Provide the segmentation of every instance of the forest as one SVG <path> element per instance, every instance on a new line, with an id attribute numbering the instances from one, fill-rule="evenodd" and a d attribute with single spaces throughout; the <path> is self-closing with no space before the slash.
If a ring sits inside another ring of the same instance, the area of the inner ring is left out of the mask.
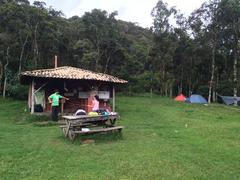
<path id="1" fill-rule="evenodd" d="M 181 92 L 187 95 L 194 93 L 199 93 L 206 97 L 210 103 L 216 101 L 217 94 L 233 96 L 238 96 L 240 75 L 239 70 L 240 36 L 240 0 L 208 0 L 195 10 L 187 17 L 177 9 L 159 0 L 151 12 L 153 23 L 150 28 L 142 28 L 138 24 L 117 19 L 118 12 L 109 12 L 99 9 L 95 9 L 90 12 L 86 12 L 82 17 L 74 16 L 70 18 L 66 18 L 61 10 L 57 10 L 52 7 L 46 7 L 46 3 L 42 1 L 36 1 L 32 4 L 27 0 L 0 0 L 0 92 L 3 97 L 8 96 L 22 98 L 26 96 L 27 88 L 19 84 L 19 77 L 22 71 L 37 69 L 54 68 L 54 55 L 59 56 L 59 66 L 71 66 L 109 74 L 129 81 L 128 85 L 121 87 L 121 91 L 131 94 L 136 93 L 154 93 L 164 96 L 172 97 Z"/>

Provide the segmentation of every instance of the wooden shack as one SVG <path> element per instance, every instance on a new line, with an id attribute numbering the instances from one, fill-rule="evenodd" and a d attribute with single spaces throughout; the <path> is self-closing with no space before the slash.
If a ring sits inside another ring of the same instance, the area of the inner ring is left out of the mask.
<path id="1" fill-rule="evenodd" d="M 63 100 L 61 102 L 61 112 L 74 112 L 78 109 L 83 109 L 88 113 L 91 109 L 91 97 L 98 94 L 100 101 L 100 108 L 110 109 L 115 112 L 115 86 L 118 84 L 128 83 L 126 81 L 110 75 L 104 74 L 78 68 L 66 66 L 61 67 L 50 69 L 45 69 L 22 72 L 20 79 L 21 84 L 29 85 L 28 106 L 31 112 L 32 113 L 37 112 L 46 112 L 51 111 L 51 104 L 47 101 L 48 96 L 54 92 L 54 89 L 58 89 L 61 95 L 69 98 L 68 102 Z M 112 108 L 110 105 L 110 100 L 112 97 Z"/>

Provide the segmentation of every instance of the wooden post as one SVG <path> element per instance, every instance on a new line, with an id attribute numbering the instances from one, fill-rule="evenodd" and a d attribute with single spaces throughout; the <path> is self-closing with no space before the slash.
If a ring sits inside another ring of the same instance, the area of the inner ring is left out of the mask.
<path id="1" fill-rule="evenodd" d="M 32 80 L 31 89 L 31 114 L 35 113 L 34 112 L 34 96 L 35 98 L 34 93 L 34 79 Z"/>
<path id="2" fill-rule="evenodd" d="M 65 99 L 62 98 L 61 101 L 61 114 L 65 113 L 64 112 L 64 107 Z"/>
<path id="3" fill-rule="evenodd" d="M 113 84 L 113 112 L 115 112 L 115 88 Z"/>
<path id="4" fill-rule="evenodd" d="M 54 62 L 54 67 L 57 68 L 58 64 L 58 59 L 57 55 L 55 55 Z"/>

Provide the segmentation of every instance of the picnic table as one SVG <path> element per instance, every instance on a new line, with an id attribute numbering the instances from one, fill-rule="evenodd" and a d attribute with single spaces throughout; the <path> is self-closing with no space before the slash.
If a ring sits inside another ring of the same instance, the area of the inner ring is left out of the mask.
<path id="1" fill-rule="evenodd" d="M 123 126 L 117 126 L 115 125 L 116 121 L 121 117 L 116 113 L 115 114 L 105 115 L 99 115 L 95 116 L 83 115 L 76 116 L 72 115 L 68 116 L 62 116 L 62 118 L 65 122 L 65 125 L 61 125 L 60 128 L 62 128 L 63 133 L 66 138 L 68 137 L 70 140 L 74 140 L 77 135 L 89 134 L 105 132 L 112 131 L 116 131 L 116 130 L 120 132 L 123 128 Z"/>

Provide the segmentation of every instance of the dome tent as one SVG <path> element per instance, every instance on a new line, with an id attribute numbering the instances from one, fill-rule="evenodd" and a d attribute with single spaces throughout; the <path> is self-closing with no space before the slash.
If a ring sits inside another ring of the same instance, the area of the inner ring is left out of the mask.
<path id="1" fill-rule="evenodd" d="M 186 98 L 183 94 L 179 94 L 177 97 L 176 96 L 174 100 L 176 101 L 183 102 L 187 99 Z"/>
<path id="2" fill-rule="evenodd" d="M 236 98 L 237 103 L 239 106 L 240 101 L 240 97 L 228 96 L 222 96 L 218 95 L 220 98 L 221 96 L 222 101 L 227 105 L 231 105 L 234 104 L 234 99 Z"/>
<path id="3" fill-rule="evenodd" d="M 207 100 L 202 96 L 197 94 L 194 94 L 190 96 L 189 99 L 190 103 L 196 103 L 207 104 Z"/>

